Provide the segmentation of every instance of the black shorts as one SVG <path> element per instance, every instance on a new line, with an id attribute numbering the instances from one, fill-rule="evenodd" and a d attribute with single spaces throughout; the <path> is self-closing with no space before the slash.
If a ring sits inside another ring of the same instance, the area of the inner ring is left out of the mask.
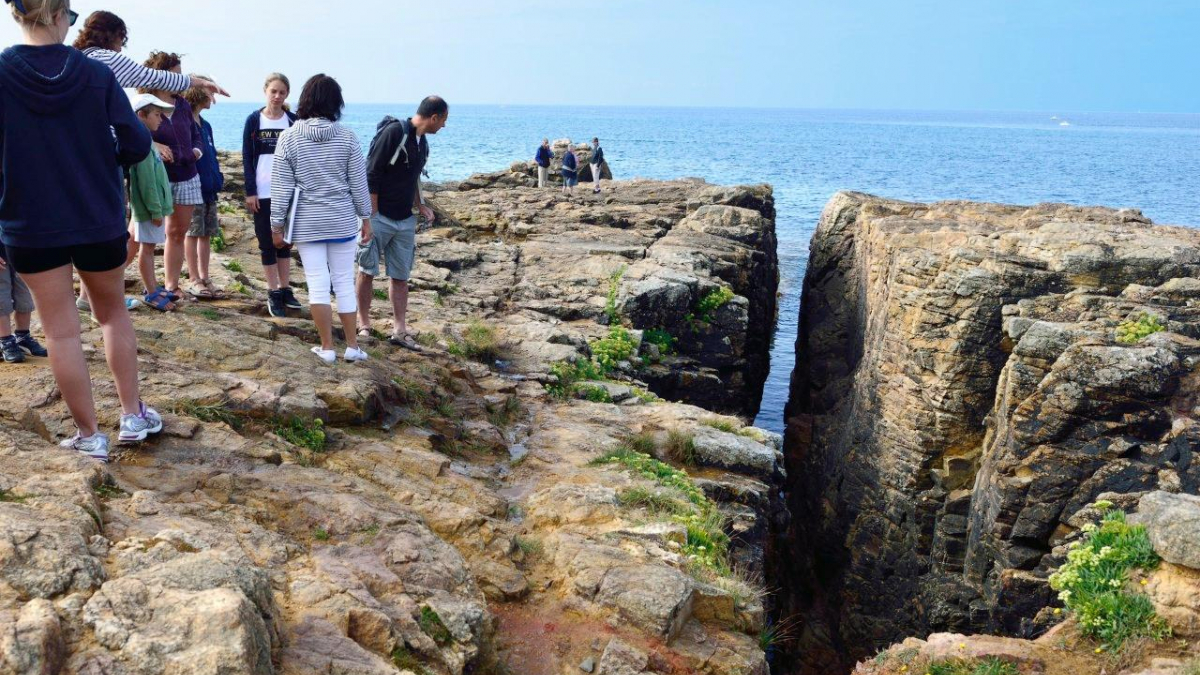
<path id="1" fill-rule="evenodd" d="M 271 199 L 259 199 L 259 211 L 253 214 L 254 226 L 263 265 L 268 266 L 275 265 L 279 258 L 290 258 L 292 247 L 289 243 L 282 247 L 276 248 L 273 242 L 270 219 L 271 205 Z"/>
<path id="2" fill-rule="evenodd" d="M 67 265 L 72 265 L 79 271 L 96 273 L 109 271 L 125 265 L 127 258 L 127 248 L 128 232 L 119 237 L 108 241 L 90 244 L 47 248 L 37 248 L 6 246 L 7 259 L 12 268 L 19 274 L 34 274 L 44 272 Z"/>

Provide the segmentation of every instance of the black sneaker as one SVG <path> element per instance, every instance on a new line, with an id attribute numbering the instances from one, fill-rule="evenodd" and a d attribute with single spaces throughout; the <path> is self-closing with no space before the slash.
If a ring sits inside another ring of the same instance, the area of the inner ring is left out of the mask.
<path id="1" fill-rule="evenodd" d="M 268 309 L 271 316 L 281 318 L 286 317 L 286 308 L 284 302 L 284 295 L 282 290 L 272 290 L 268 292 Z"/>
<path id="2" fill-rule="evenodd" d="M 292 288 L 289 286 L 281 289 L 283 296 L 283 302 L 286 308 L 297 310 L 302 310 L 303 306 L 294 295 Z"/>
<path id="3" fill-rule="evenodd" d="M 18 347 L 32 355 L 38 357 L 47 357 L 48 353 L 47 349 L 28 333 L 17 333 L 15 337 L 15 341 Z"/>
<path id="4" fill-rule="evenodd" d="M 0 338 L 0 348 L 2 351 L 4 360 L 9 363 L 19 363 L 25 361 L 25 355 L 21 348 L 17 344 L 16 338 L 12 336 Z"/>

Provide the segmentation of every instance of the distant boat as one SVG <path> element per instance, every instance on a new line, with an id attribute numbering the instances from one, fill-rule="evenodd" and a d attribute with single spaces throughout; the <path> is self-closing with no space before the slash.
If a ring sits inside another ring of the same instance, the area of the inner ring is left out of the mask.
<path id="1" fill-rule="evenodd" d="M 1053 116 L 1049 119 L 1053 120 L 1057 120 L 1060 119 L 1056 116 Z"/>
<path id="2" fill-rule="evenodd" d="M 1069 122 L 1064 120 L 1060 122 L 1060 126 L 1066 127 L 1071 125 Z"/>

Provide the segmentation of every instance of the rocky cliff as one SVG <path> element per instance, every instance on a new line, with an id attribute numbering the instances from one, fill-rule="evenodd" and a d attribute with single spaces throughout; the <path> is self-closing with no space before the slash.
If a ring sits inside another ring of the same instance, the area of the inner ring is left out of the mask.
<path id="1" fill-rule="evenodd" d="M 1200 471 L 1191 458 L 1200 438 L 1195 409 L 1200 390 L 1200 230 L 1156 226 L 1136 211 L 1045 205 L 1030 208 L 972 203 L 911 204 L 843 192 L 827 205 L 814 239 L 803 294 L 797 363 L 787 415 L 786 449 L 792 528 L 776 534 L 774 572 L 786 588 L 783 604 L 805 621 L 792 651 L 789 672 L 831 673 L 903 637 L 938 631 L 1036 633 L 1031 617 L 1051 599 L 1045 576 L 1063 559 L 1056 547 L 1081 525 L 1071 517 L 1102 493 L 1135 494 L 1151 489 L 1196 492 Z"/>
<path id="2" fill-rule="evenodd" d="M 325 367 L 307 353 L 317 334 L 305 311 L 283 320 L 266 317 L 256 244 L 235 191 L 221 207 L 225 247 L 214 257 L 213 278 L 231 294 L 224 301 L 187 303 L 179 313 L 136 312 L 144 398 L 165 412 L 165 433 L 101 466 L 53 445 L 74 429 L 44 360 L 0 370 L 0 674 L 280 673 L 284 674 L 649 673 L 766 674 L 763 556 L 769 520 L 779 518 L 780 438 L 695 406 L 663 401 L 636 386 L 641 367 L 628 363 L 577 393 L 601 400 L 581 400 L 548 371 L 559 360 L 594 360 L 588 340 L 640 315 L 636 285 L 656 279 L 686 299 L 702 289 L 743 283 L 740 276 L 774 258 L 767 189 L 718 189 L 694 183 L 620 184 L 602 202 L 568 202 L 528 191 L 441 193 L 434 199 L 446 225 L 421 236 L 410 323 L 427 347 L 420 355 L 366 338 L 370 362 Z M 85 324 L 84 338 L 103 428 L 114 428 L 119 411 L 95 324 Z M 735 296 L 691 337 L 747 344 L 752 302 Z M 681 346 L 677 358 L 661 354 L 652 371 L 704 374 Z M 614 270 L 624 265 L 614 313 L 604 312 Z M 387 314 L 377 301 L 375 327 L 387 330 Z M 726 368 L 747 368 L 725 348 Z"/>

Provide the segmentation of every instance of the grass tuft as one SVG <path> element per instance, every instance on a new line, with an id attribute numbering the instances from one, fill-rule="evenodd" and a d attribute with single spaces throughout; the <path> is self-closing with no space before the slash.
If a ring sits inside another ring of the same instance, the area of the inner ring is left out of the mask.
<path id="1" fill-rule="evenodd" d="M 693 466 L 697 463 L 695 441 L 693 436 L 678 430 L 670 430 L 664 445 L 664 451 L 671 460 L 684 465 Z"/>
<path id="2" fill-rule="evenodd" d="M 422 631 L 432 639 L 440 646 L 450 643 L 454 638 L 435 610 L 427 605 L 421 608 L 418 623 Z"/>

